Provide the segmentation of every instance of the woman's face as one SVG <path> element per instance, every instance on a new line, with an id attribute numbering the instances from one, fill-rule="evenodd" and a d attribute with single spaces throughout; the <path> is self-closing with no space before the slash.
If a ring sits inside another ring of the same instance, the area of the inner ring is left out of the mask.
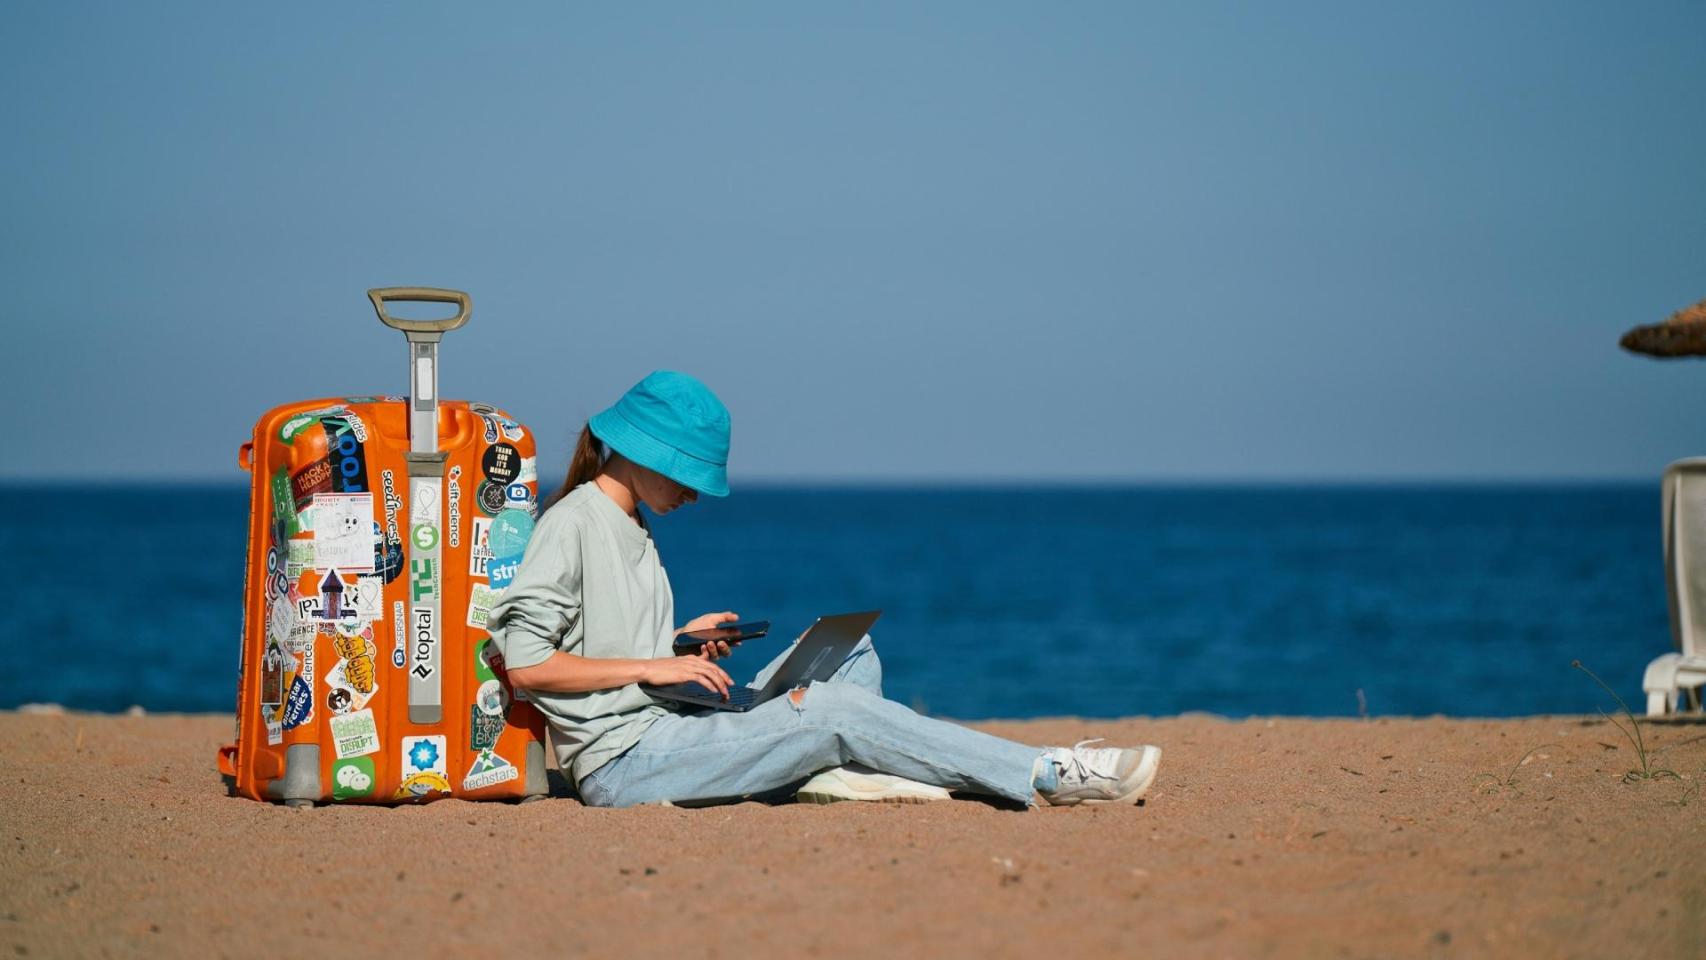
<path id="1" fill-rule="evenodd" d="M 692 503 L 697 500 L 697 492 L 647 468 L 639 467 L 636 472 L 635 483 L 635 493 L 654 514 L 661 515 L 666 514 L 684 504 Z"/>

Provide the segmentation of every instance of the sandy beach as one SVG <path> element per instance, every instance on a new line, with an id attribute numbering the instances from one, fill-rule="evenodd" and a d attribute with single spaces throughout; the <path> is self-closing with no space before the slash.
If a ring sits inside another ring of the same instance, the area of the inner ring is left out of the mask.
<path id="1" fill-rule="evenodd" d="M 1333 720 L 1183 718 L 975 723 L 978 728 L 1040 745 L 1091 737 L 1162 744 L 1167 757 L 1151 800 L 1134 808 L 1012 810 L 969 799 L 919 806 L 846 804 L 592 810 L 565 793 L 526 806 L 445 801 L 421 807 L 288 809 L 227 797 L 213 755 L 233 727 L 227 715 L 0 714 L 0 805 L 6 824 L 0 930 L 6 956 L 204 956 L 505 953 L 546 950 L 562 956 L 735 955 L 871 956 L 1502 957 L 1706 957 L 1706 795 L 1706 726 L 1677 724 L 1647 728 L 1654 763 L 1688 778 L 1624 783 L 1637 756 L 1616 729 L 1598 718 Z"/>

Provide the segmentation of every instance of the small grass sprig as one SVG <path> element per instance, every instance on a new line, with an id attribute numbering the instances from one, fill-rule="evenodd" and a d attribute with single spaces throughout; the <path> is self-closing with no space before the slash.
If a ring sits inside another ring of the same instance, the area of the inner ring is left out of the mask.
<path id="1" fill-rule="evenodd" d="M 1545 748 L 1559 746 L 1553 742 L 1534 747 L 1521 756 L 1511 767 L 1507 774 L 1501 777 L 1493 773 L 1484 772 L 1476 775 L 1475 779 L 1481 789 L 1491 788 L 1491 793 L 1504 789 L 1515 789 L 1515 776 L 1518 771 L 1530 758 Z"/>
<path id="2" fill-rule="evenodd" d="M 1572 661 L 1572 666 L 1584 672 L 1616 701 L 1629 722 L 1627 728 L 1613 716 L 1600 709 L 1600 715 L 1615 724 L 1636 749 L 1641 766 L 1639 770 L 1629 770 L 1623 777 L 1624 782 L 1646 781 L 1665 777 L 1683 779 L 1675 771 L 1661 768 L 1656 769 L 1651 766 L 1649 754 L 1645 746 L 1640 723 L 1623 699 L 1606 683 L 1578 659 Z"/>

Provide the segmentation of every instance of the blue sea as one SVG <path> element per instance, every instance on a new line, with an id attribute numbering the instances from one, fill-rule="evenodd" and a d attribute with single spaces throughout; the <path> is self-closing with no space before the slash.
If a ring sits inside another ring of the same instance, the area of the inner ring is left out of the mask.
<path id="1" fill-rule="evenodd" d="M 773 638 L 749 642 L 728 664 L 744 680 L 818 614 L 880 607 L 876 635 L 889 697 L 934 715 L 958 718 L 1223 714 L 1495 716 L 1595 711 L 1611 701 L 1569 662 L 1580 657 L 1638 707 L 1641 671 L 1650 658 L 1671 648 L 1662 575 L 1658 482 L 1637 485 L 1525 487 L 833 488 L 748 488 L 656 520 L 653 530 L 675 591 L 679 619 L 721 608 L 775 622 Z M 0 565 L 12 604 L 7 642 L 0 646 L 0 707 L 43 701 L 89 710 L 232 711 L 238 658 L 247 510 L 246 487 L 0 487 Z"/>

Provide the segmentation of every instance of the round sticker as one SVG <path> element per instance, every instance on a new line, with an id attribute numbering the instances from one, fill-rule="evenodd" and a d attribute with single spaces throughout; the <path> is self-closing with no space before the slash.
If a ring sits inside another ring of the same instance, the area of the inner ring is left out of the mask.
<path id="1" fill-rule="evenodd" d="M 477 493 L 477 499 L 481 510 L 490 516 L 494 516 L 503 510 L 506 502 L 505 498 L 504 487 L 488 481 L 481 484 Z"/>
<path id="2" fill-rule="evenodd" d="M 488 537 L 488 548 L 494 557 L 507 557 L 518 556 L 523 553 L 534 528 L 534 519 L 524 511 L 512 508 L 503 510 L 494 517 Z"/>
<path id="3" fill-rule="evenodd" d="M 507 703 L 507 697 L 500 682 L 493 679 L 484 681 L 479 688 L 476 699 L 476 703 L 481 712 L 489 716 L 499 716 L 503 714 Z"/>
<path id="4" fill-rule="evenodd" d="M 506 443 L 495 443 L 488 447 L 482 458 L 482 469 L 487 479 L 501 486 L 509 484 L 516 479 L 520 465 L 520 457 L 516 448 Z"/>
<path id="5" fill-rule="evenodd" d="M 437 546 L 439 538 L 438 528 L 434 525 L 428 524 L 418 524 L 413 527 L 411 531 L 415 547 L 420 550 L 430 550 Z"/>

